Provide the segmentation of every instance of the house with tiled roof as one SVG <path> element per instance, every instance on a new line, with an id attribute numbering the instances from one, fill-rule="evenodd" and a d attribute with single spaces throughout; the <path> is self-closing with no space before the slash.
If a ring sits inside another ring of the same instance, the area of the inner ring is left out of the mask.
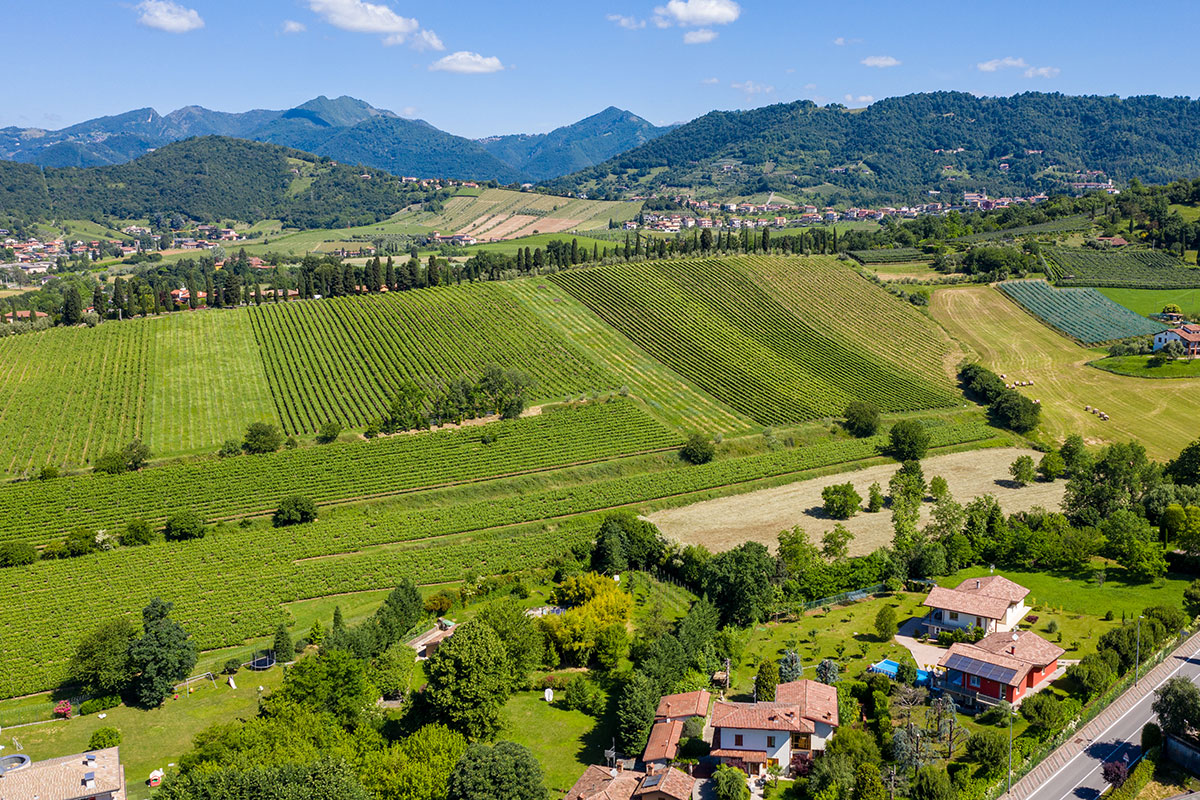
<path id="1" fill-rule="evenodd" d="M 934 587 L 922 604 L 930 609 L 922 622 L 930 634 L 935 635 L 943 631 L 966 630 L 979 627 L 986 634 L 1013 630 L 1030 610 L 1024 602 L 1029 590 L 1001 576 L 993 575 L 967 579 L 954 588 Z"/>
<path id="2" fill-rule="evenodd" d="M 660 699 L 656 712 L 656 719 L 662 719 L 666 720 L 681 719 L 685 720 L 691 717 L 707 717 L 711 694 L 703 690 L 688 693 L 667 695 Z"/>
<path id="3" fill-rule="evenodd" d="M 830 686 L 805 679 L 777 685 L 775 701 L 754 703 L 718 702 L 714 705 L 711 720 L 713 735 L 711 754 L 723 763 L 740 768 L 752 775 L 763 775 L 770 766 L 779 765 L 786 776 L 802 761 L 808 760 L 823 750 L 839 725 L 836 690 Z"/>
<path id="4" fill-rule="evenodd" d="M 126 799 L 124 769 L 120 761 L 118 746 L 75 755 L 34 762 L 22 754 L 6 757 L 0 765 L 0 800 L 122 800 Z"/>
<path id="5" fill-rule="evenodd" d="M 1200 325 L 1185 324 L 1156 333 L 1154 337 L 1153 350 L 1157 352 L 1171 342 L 1180 342 L 1184 348 L 1186 356 L 1190 358 L 1200 357 Z"/>
<path id="6" fill-rule="evenodd" d="M 976 643 L 955 643 L 938 662 L 945 670 L 939 681 L 939 686 L 956 697 L 959 702 L 969 706 L 993 704 L 1003 699 L 1016 706 L 1036 688 L 1047 681 L 1058 670 L 1058 660 L 1066 651 L 1030 631 L 1010 631 L 990 634 Z"/>
<path id="7" fill-rule="evenodd" d="M 693 778 L 680 770 L 672 768 L 643 772 L 624 769 L 620 766 L 608 767 L 594 765 L 589 767 L 566 794 L 562 800 L 687 800 L 691 797 L 695 782 Z"/>
<path id="8" fill-rule="evenodd" d="M 682 737 L 684 724 L 687 719 L 707 717 L 711 695 L 708 691 L 700 690 L 694 692 L 666 695 L 661 698 L 656 711 L 655 721 L 651 728 L 647 744 L 642 759 L 645 764 L 664 767 L 670 764 L 677 755 L 679 742 Z"/>

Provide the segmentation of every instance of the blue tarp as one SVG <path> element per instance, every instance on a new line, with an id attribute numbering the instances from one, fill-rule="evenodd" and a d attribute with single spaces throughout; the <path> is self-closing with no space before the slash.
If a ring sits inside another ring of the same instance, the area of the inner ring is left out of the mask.
<path id="1" fill-rule="evenodd" d="M 869 671 L 883 674 L 894 680 L 898 674 L 899 663 L 890 659 L 886 659 L 872 665 L 869 669 Z M 917 669 L 917 679 L 915 685 L 920 686 L 930 686 L 930 674 L 927 670 Z"/>

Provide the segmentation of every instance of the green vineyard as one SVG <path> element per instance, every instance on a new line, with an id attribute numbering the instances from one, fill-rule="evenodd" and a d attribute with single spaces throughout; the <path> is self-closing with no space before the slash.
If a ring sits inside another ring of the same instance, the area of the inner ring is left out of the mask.
<path id="1" fill-rule="evenodd" d="M 1092 344 L 1137 336 L 1149 336 L 1160 330 L 1162 326 L 1112 301 L 1095 289 L 1085 288 L 1054 288 L 1044 281 L 1008 281 L 999 284 L 999 289 L 1031 313 L 1052 327 L 1085 344 Z"/>
<path id="2" fill-rule="evenodd" d="M 46 481 L 0 484 L 0 542 L 20 540 L 42 545 L 79 525 L 99 529 L 119 528 L 135 516 L 158 522 L 177 510 L 190 509 L 210 519 L 269 513 L 288 494 L 304 494 L 320 505 L 392 494 L 669 448 L 678 444 L 681 437 L 658 424 L 629 400 L 565 407 L 537 416 L 450 431 L 387 437 L 367 442 L 348 442 L 262 455 L 168 465 L 120 475 L 87 474 Z"/>
<path id="3" fill-rule="evenodd" d="M 929 261 L 932 257 L 920 249 L 914 248 L 885 248 L 880 249 L 848 251 L 848 255 L 860 263 L 867 266 L 875 264 L 897 264 Z"/>
<path id="4" fill-rule="evenodd" d="M 348 427 L 360 427 L 382 414 L 403 380 L 410 379 L 428 388 L 462 377 L 473 379 L 490 363 L 523 370 L 535 379 L 535 396 L 543 400 L 584 392 L 616 388 L 601 370 L 494 284 L 479 284 L 378 296 L 344 298 L 282 305 L 269 304 L 249 309 L 264 368 L 285 431 L 308 434 L 330 419 Z"/>
<path id="5" fill-rule="evenodd" d="M 41 561 L 27 567 L 0 569 L 0 613 L 7 622 L 0 634 L 0 697 L 44 689 L 59 683 L 74 643 L 95 624 L 95 599 L 103 597 L 108 614 L 134 617 L 151 596 L 161 596 L 176 604 L 174 614 L 204 649 L 230 645 L 271 632 L 282 616 L 281 603 L 344 592 L 389 588 L 403 575 L 423 584 L 459 580 L 466 571 L 486 574 L 544 564 L 594 533 L 598 511 L 856 461 L 876 455 L 885 437 L 858 440 L 842 440 L 642 474 L 464 504 L 410 509 L 389 501 L 326 509 L 314 524 L 275 529 L 261 524 L 246 528 L 231 523 L 218 526 L 203 539 L 179 543 L 162 542 L 58 561 Z M 931 443 L 936 447 L 989 439 L 995 432 L 979 422 L 930 426 Z"/>
<path id="6" fill-rule="evenodd" d="M 770 297 L 750 277 L 754 262 L 744 258 L 691 261 L 664 261 L 562 272 L 550 278 L 624 335 L 710 395 L 762 424 L 781 424 L 840 414 L 851 399 L 869 400 L 888 412 L 952 405 L 952 393 L 926 375 L 901 368 L 807 322 Z M 827 302 L 845 301 L 842 312 L 853 315 L 856 297 L 829 298 Z M 860 333 L 887 341 L 892 332 L 882 329 Z"/>
<path id="7" fill-rule="evenodd" d="M 979 232 L 955 238 L 953 242 L 964 243 L 974 243 L 995 240 L 1011 240 L 1026 236 L 1038 236 L 1062 234 L 1089 230 L 1093 224 L 1085 216 L 1078 215 L 1041 223 L 1013 227 L 1000 230 Z"/>
<path id="8" fill-rule="evenodd" d="M 1079 248 L 1053 248 L 1044 251 L 1046 264 L 1051 278 L 1060 286 L 1084 286 L 1118 288 L 1176 289 L 1200 287 L 1200 268 L 1188 268 L 1178 259 L 1159 250 L 1137 250 L 1103 251 Z"/>

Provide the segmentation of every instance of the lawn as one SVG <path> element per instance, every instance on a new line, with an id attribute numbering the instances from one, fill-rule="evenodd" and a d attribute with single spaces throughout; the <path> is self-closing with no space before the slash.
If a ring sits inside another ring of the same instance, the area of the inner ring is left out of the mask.
<path id="1" fill-rule="evenodd" d="M 555 796 L 566 793 L 589 764 L 603 764 L 604 750 L 612 746 L 613 728 L 608 716 L 600 721 L 580 711 L 571 711 L 546 702 L 541 691 L 519 692 L 509 699 L 502 714 L 503 729 L 499 738 L 514 741 L 529 748 L 543 766 L 547 786 Z"/>
<path id="2" fill-rule="evenodd" d="M 788 648 L 796 649 L 804 668 L 803 677 L 815 678 L 815 668 L 825 657 L 841 662 L 843 674 L 856 677 L 872 664 L 886 658 L 914 663 L 908 650 L 894 641 L 881 642 L 874 630 L 875 617 L 885 605 L 894 606 L 900 623 L 910 617 L 923 615 L 921 604 L 925 594 L 902 592 L 835 607 L 828 610 L 818 609 L 793 622 L 760 623 L 751 630 L 739 664 L 734 665 L 731 694 L 749 696 L 758 666 L 766 658 L 777 661 Z M 748 698 L 734 696 L 735 700 Z"/>
<path id="3" fill-rule="evenodd" d="M 1058 441 L 1075 432 L 1094 444 L 1134 440 L 1142 441 L 1152 459 L 1174 458 L 1182 446 L 1196 437 L 1196 419 L 1200 418 L 1200 380 L 1146 381 L 1134 377 L 1117 375 L 1088 367 L 1087 363 L 1107 354 L 1102 350 L 1086 349 L 1048 328 L 991 287 L 976 286 L 934 291 L 930 313 L 983 364 L 1012 380 L 1032 380 L 1035 384 L 1022 392 L 1042 403 L 1040 431 L 1045 437 Z M 1098 408 L 1110 416 L 1107 421 L 1089 413 L 1084 407 Z"/>
<path id="4" fill-rule="evenodd" d="M 1137 356 L 1112 356 L 1094 361 L 1090 365 L 1099 369 L 1117 374 L 1145 378 L 1200 378 L 1200 359 L 1184 359 L 1172 361 L 1156 366 L 1150 364 L 1150 356 L 1141 355 Z"/>
<path id="5" fill-rule="evenodd" d="M 123 707 L 108 710 L 103 721 L 96 715 L 5 730 L 4 741 L 13 748 L 12 738 L 19 740 L 24 753 L 36 761 L 85 751 L 92 733 L 99 727 L 115 727 L 122 734 L 121 748 L 129 800 L 147 800 L 152 792 L 146 782 L 151 771 L 175 762 L 190 748 L 195 735 L 211 725 L 256 716 L 261 685 L 267 694 L 282 682 L 282 669 L 275 668 L 262 673 L 239 672 L 234 678 L 238 688 L 232 689 L 220 679 L 215 686 L 207 682 L 197 686 L 193 694 L 179 696 L 178 700 L 169 697 L 161 707 L 148 711 Z"/>
<path id="6" fill-rule="evenodd" d="M 1200 289 L 1140 289 L 1100 288 L 1099 291 L 1113 301 L 1143 316 L 1160 313 L 1167 304 L 1178 304 L 1187 316 L 1200 317 Z"/>

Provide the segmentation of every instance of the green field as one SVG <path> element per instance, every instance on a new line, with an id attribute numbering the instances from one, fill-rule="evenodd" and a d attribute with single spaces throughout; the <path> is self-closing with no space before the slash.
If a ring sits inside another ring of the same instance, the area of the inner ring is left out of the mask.
<path id="1" fill-rule="evenodd" d="M 1150 356 L 1140 355 L 1138 356 L 1112 356 L 1090 362 L 1093 367 L 1118 374 L 1144 378 L 1200 378 L 1200 359 L 1184 359 L 1168 362 L 1159 366 L 1149 364 Z"/>
<path id="2" fill-rule="evenodd" d="M 780 424 L 836 415 L 853 399 L 867 399 L 888 412 L 950 405 L 953 401 L 943 378 L 911 371 L 863 351 L 856 345 L 877 333 L 862 328 L 856 342 L 834 335 L 791 311 L 754 282 L 755 259 L 739 258 L 696 261 L 664 261 L 562 272 L 549 278 L 642 348 L 712 396 L 762 424 Z M 842 295 L 821 297 L 817 301 L 845 313 L 870 296 L 867 281 L 847 284 Z M 802 274 L 809 262 L 796 258 L 797 274 Z"/>
<path id="3" fill-rule="evenodd" d="M 1185 264 L 1179 259 L 1158 250 L 1124 249 L 1117 251 L 1103 251 L 1081 248 L 1059 248 L 1046 248 L 1044 255 L 1053 280 L 1060 286 L 1080 286 L 1157 289 L 1181 289 L 1200 288 L 1200 268 Z"/>
<path id="4" fill-rule="evenodd" d="M 681 464 L 673 453 L 655 457 L 655 462 L 625 458 L 600 420 L 590 414 L 573 431 L 532 431 L 506 450 L 523 443 L 543 467 L 555 466 L 541 449 L 588 447 L 607 463 L 541 472 L 444 489 L 417 491 L 370 503 L 322 507 L 317 522 L 278 530 L 264 521 L 216 525 L 203 539 L 182 543 L 163 542 L 0 570 L 0 614 L 7 622 L 0 636 L 0 697 L 47 689 L 59 681 L 73 644 L 95 623 L 96 598 L 103 598 L 107 615 L 135 615 L 156 594 L 176 603 L 175 615 L 204 649 L 227 647 L 268 634 L 285 614 L 281 604 L 309 598 L 392 587 L 401 575 L 424 585 L 458 580 L 467 572 L 487 574 L 542 565 L 594 534 L 599 516 L 614 507 L 642 508 L 646 503 L 685 504 L 698 492 L 731 491 L 765 478 L 806 472 L 874 457 L 885 439 L 834 439 L 815 445 L 720 458 L 698 468 Z M 496 473 L 472 469 L 471 446 L 441 459 L 396 450 L 381 460 L 371 456 L 380 442 L 336 444 L 337 478 L 345 491 L 363 491 L 362 479 L 391 483 L 386 467 L 397 462 L 419 472 L 436 466 L 483 479 Z M 147 509 L 136 505 L 121 511 L 125 494 L 97 476 L 85 476 L 96 508 L 78 521 L 97 521 L 106 513 L 159 513 L 188 495 L 186 482 Z M 929 429 L 934 447 L 986 440 L 995 432 L 979 423 L 935 425 Z M 302 491 L 288 465 L 262 461 L 254 474 L 278 473 L 282 491 Z M 513 423 L 496 423 L 488 428 L 499 435 L 492 447 L 502 447 Z M 219 485 L 228 495 L 238 495 L 240 482 L 233 476 Z M 594 405 L 594 413 L 620 413 L 625 403 Z M 328 466 L 313 465 L 307 480 L 319 479 Z M 11 527 L 3 536 L 26 538 L 25 528 Z M 49 498 L 40 511 L 73 501 Z M 433 473 L 417 483 L 428 487 L 438 480 Z M 10 492 L 32 484 L 11 484 L 2 488 Z M 447 433 L 417 438 L 442 440 Z"/>
<path id="5" fill-rule="evenodd" d="M 1200 288 L 1184 289 L 1140 289 L 1100 288 L 1100 292 L 1113 301 L 1143 316 L 1160 313 L 1167 304 L 1177 304 L 1189 319 L 1200 319 Z"/>
<path id="6" fill-rule="evenodd" d="M 860 263 L 869 266 L 877 264 L 900 264 L 925 262 L 930 260 L 930 256 L 922 250 L 915 248 L 885 248 L 869 250 L 849 251 L 849 255 Z"/>
<path id="7" fill-rule="evenodd" d="M 520 249 L 529 248 L 533 250 L 544 248 L 550 241 L 562 241 L 569 242 L 576 240 L 580 248 L 586 249 L 589 256 L 594 246 L 602 253 L 606 248 L 611 252 L 615 252 L 616 243 L 586 236 L 565 232 L 563 233 L 549 233 L 526 236 L 520 238 L 474 245 L 462 248 L 463 254 L 468 255 L 482 251 L 499 253 L 512 256 Z"/>
<path id="8" fill-rule="evenodd" d="M 1052 327 L 1085 344 L 1091 344 L 1139 336 L 1149 336 L 1161 329 L 1161 325 L 1147 319 L 1114 302 L 1094 288 L 1056 288 L 1041 280 L 1020 280 L 1000 282 L 998 288 L 1036 317 Z"/>
<path id="9" fill-rule="evenodd" d="M 293 433 L 316 431 L 323 422 L 333 419 L 348 427 L 360 427 L 383 414 L 405 378 L 429 388 L 463 377 L 474 382 L 489 363 L 522 370 L 536 381 L 531 398 L 544 400 L 614 388 L 612 379 L 493 283 L 376 296 L 340 298 L 305 303 L 269 304 L 248 310 L 283 427 Z"/>
<path id="10" fill-rule="evenodd" d="M 1025 236 L 1034 236 L 1057 235 L 1090 230 L 1093 224 L 1085 217 L 1080 215 L 1047 222 L 1015 227 L 1002 230 L 980 232 L 956 238 L 952 241 L 960 243 L 974 243 L 993 240 L 1010 240 Z"/>

